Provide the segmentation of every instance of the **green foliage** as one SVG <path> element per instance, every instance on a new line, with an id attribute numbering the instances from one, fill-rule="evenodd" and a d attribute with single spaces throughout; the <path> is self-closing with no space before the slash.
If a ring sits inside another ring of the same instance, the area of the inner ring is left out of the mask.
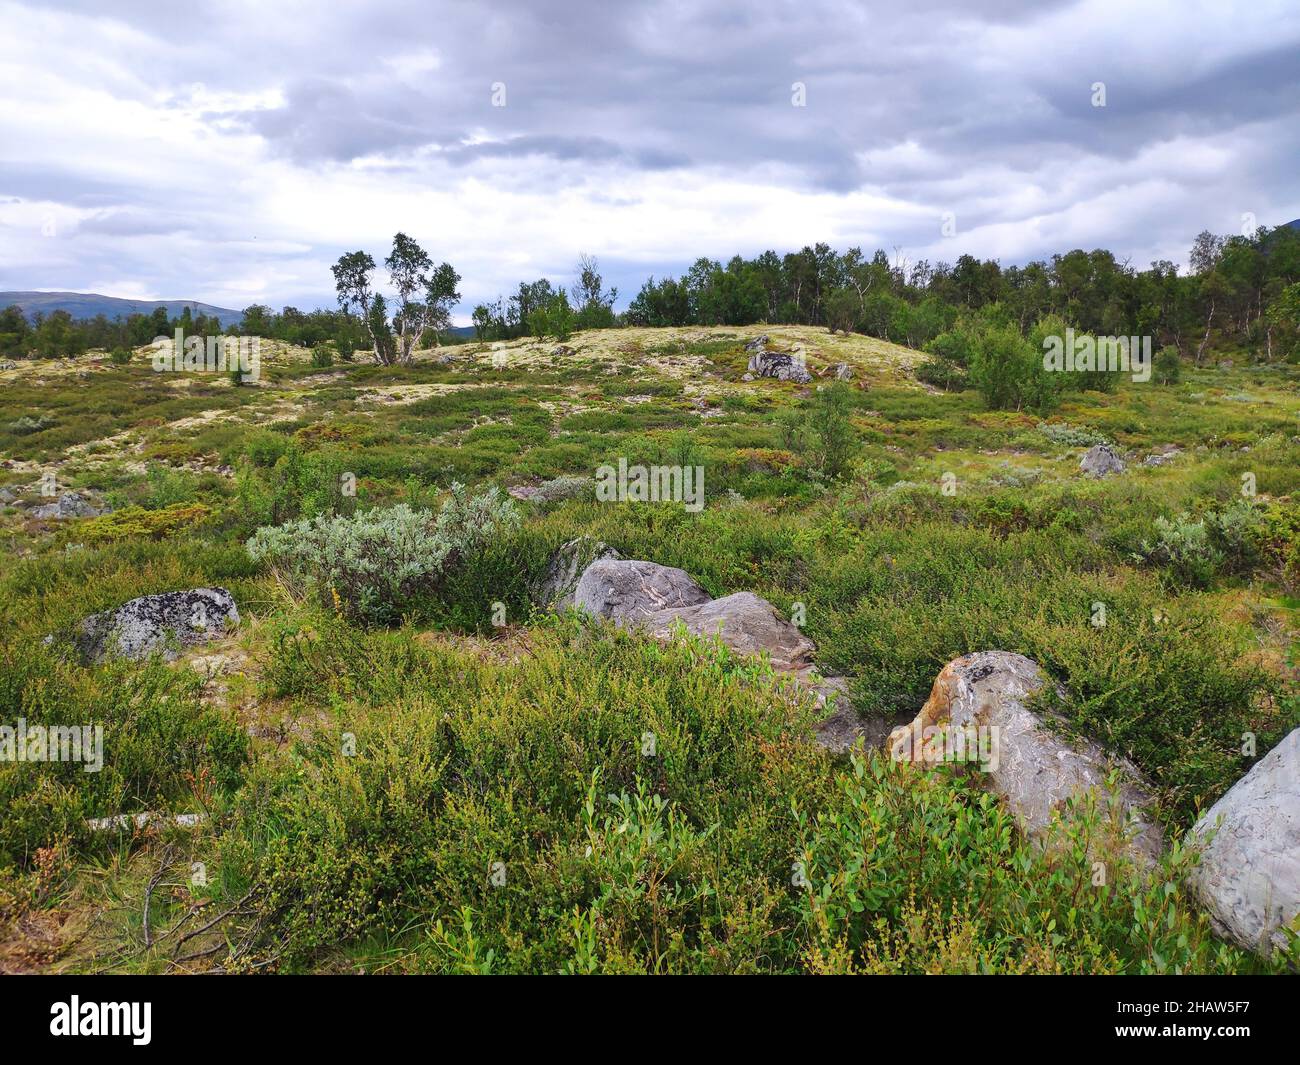
<path id="1" fill-rule="evenodd" d="M 1062 385 L 1061 376 L 1045 369 L 1040 351 L 1011 325 L 985 327 L 976 334 L 971 343 L 970 380 L 990 408 L 1018 410 L 1026 409 L 1044 413 L 1057 406 Z"/>
<path id="2" fill-rule="evenodd" d="M 1182 361 L 1176 347 L 1169 345 L 1160 349 L 1156 354 L 1153 361 L 1153 380 L 1162 385 L 1171 385 L 1176 384 L 1180 381 L 1182 373 Z"/>
<path id="3" fill-rule="evenodd" d="M 1250 502 L 1239 500 L 1223 508 L 1211 510 L 1198 519 L 1185 512 L 1173 518 L 1157 517 L 1154 522 L 1155 534 L 1154 539 L 1142 541 L 1135 558 L 1170 568 L 1176 580 L 1192 586 L 1207 587 L 1219 572 L 1247 572 L 1257 559 L 1256 545 L 1265 537 L 1265 522 L 1258 508 Z"/>
<path id="4" fill-rule="evenodd" d="M 55 420 L 43 415 L 34 418 L 29 415 L 25 415 L 8 424 L 7 431 L 15 435 L 24 436 L 43 431 L 56 424 Z"/>
<path id="5" fill-rule="evenodd" d="M 969 386 L 969 376 L 958 364 L 945 358 L 932 356 L 917 366 L 915 373 L 917 380 L 948 391 L 961 391 Z"/>
<path id="6" fill-rule="evenodd" d="M 1101 849 L 1107 838 L 1105 811 L 1090 803 L 1067 806 L 1045 851 L 1019 838 L 1009 816 L 993 798 L 942 772 L 924 773 L 875 757 L 868 763 L 854 755 L 850 772 L 840 775 L 836 797 L 813 816 L 799 812 L 800 844 L 797 874 L 805 885 L 800 908 L 810 970 L 823 973 L 1190 973 L 1249 969 L 1241 953 L 1220 945 L 1181 888 L 1193 858 L 1177 846 L 1149 878 L 1115 847 Z M 1097 885 L 1095 860 L 1105 853 L 1107 880 Z"/>
<path id="7" fill-rule="evenodd" d="M 816 439 L 822 472 L 829 478 L 839 478 L 845 473 L 858 446 L 856 434 L 851 423 L 851 416 L 854 400 L 854 390 L 846 383 L 837 381 L 817 389 L 809 413 L 809 422 Z"/>
<path id="8" fill-rule="evenodd" d="M 544 304 L 539 306 L 530 313 L 528 320 L 529 329 L 539 340 L 549 335 L 559 342 L 567 340 L 577 326 L 577 320 L 564 289 L 559 289 Z"/>
<path id="9" fill-rule="evenodd" d="M 85 520 L 79 525 L 76 534 L 79 539 L 91 544 L 120 542 L 136 538 L 163 539 L 204 521 L 212 512 L 210 507 L 202 503 L 179 503 L 155 509 L 148 509 L 136 506 L 127 507 Z"/>
<path id="10" fill-rule="evenodd" d="M 203 703 L 200 678 L 191 671 L 177 672 L 158 660 L 144 665 L 116 662 L 89 670 L 64 660 L 35 640 L 6 641 L 0 649 L 0 722 L 13 728 L 20 718 L 32 726 L 98 725 L 103 728 L 103 763 L 97 772 L 86 772 L 84 761 L 0 761 L 0 803 L 6 812 L 0 823 L 0 866 L 29 866 L 37 849 L 72 841 L 88 847 L 92 843 L 84 819 L 178 808 L 190 810 L 213 794 L 229 793 L 240 785 L 247 758 L 247 738 L 239 724 Z"/>
<path id="11" fill-rule="evenodd" d="M 1061 422 L 1047 423 L 1039 422 L 1038 429 L 1051 443 L 1067 447 L 1091 447 L 1095 445 L 1112 443 L 1105 435 L 1085 427 L 1077 427 Z"/>
<path id="12" fill-rule="evenodd" d="M 246 546 L 253 561 L 267 560 L 279 566 L 302 587 L 315 591 L 325 605 L 335 605 L 352 616 L 380 623 L 392 622 L 419 605 L 419 600 L 437 590 L 449 572 L 482 552 L 493 538 L 509 532 L 519 520 L 511 503 L 500 498 L 495 488 L 473 497 L 458 483 L 435 517 L 404 505 L 363 511 L 353 517 L 325 516 L 259 529 Z"/>

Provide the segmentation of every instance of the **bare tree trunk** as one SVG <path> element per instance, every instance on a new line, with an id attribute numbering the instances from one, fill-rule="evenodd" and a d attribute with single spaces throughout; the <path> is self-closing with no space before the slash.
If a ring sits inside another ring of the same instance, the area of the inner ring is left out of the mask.
<path id="1" fill-rule="evenodd" d="M 1211 305 L 1204 336 L 1197 350 L 1196 357 L 1196 364 L 1199 368 L 1202 363 L 1202 358 L 1210 336 L 1212 324 L 1215 312 L 1215 305 L 1212 301 Z"/>

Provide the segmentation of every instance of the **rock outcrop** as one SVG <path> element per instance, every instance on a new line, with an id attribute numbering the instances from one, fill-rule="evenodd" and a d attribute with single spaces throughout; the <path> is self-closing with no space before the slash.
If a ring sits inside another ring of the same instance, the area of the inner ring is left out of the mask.
<path id="1" fill-rule="evenodd" d="M 930 764 L 947 759 L 977 763 L 984 783 L 1003 800 L 1027 836 L 1042 841 L 1055 813 L 1070 798 L 1081 798 L 1091 791 L 1103 799 L 1098 806 L 1109 811 L 1118 841 L 1122 831 L 1124 848 L 1142 864 L 1153 864 L 1163 848 L 1163 834 L 1149 812 L 1152 800 L 1138 770 L 1126 760 L 1110 758 L 1097 744 L 1084 741 L 1074 743 L 1048 727 L 1025 704 L 1047 681 L 1037 664 L 1022 655 L 1001 651 L 985 651 L 963 656 L 946 665 L 937 677 L 928 700 L 912 723 L 892 731 L 887 748 L 894 759 Z M 1112 768 L 1119 768 L 1121 782 L 1114 806 L 1105 802 L 1105 781 Z"/>
<path id="2" fill-rule="evenodd" d="M 644 561 L 623 560 L 602 544 L 598 546 L 609 553 L 584 568 L 569 601 L 556 597 L 558 605 L 566 605 L 667 642 L 680 629 L 697 636 L 716 637 L 731 650 L 742 655 L 767 655 L 775 671 L 789 675 L 802 689 L 814 695 L 817 707 L 831 706 L 831 713 L 816 728 L 816 742 L 836 754 L 846 753 L 860 738 L 870 747 L 879 747 L 887 734 L 889 722 L 882 717 L 860 717 L 849 702 L 847 677 L 820 675 L 812 664 L 816 645 L 768 601 L 750 592 L 739 592 L 714 600 L 684 571 Z M 578 541 L 572 541 L 555 553 L 548 568 L 547 587 L 561 587 L 574 565 Z"/>
<path id="3" fill-rule="evenodd" d="M 719 636 L 725 645 L 738 653 L 751 655 L 768 654 L 775 669 L 794 673 L 811 667 L 815 644 L 766 600 L 750 592 L 739 592 L 731 595 L 692 606 L 664 609 L 646 618 L 642 624 L 646 631 L 657 638 L 668 639 L 675 625 L 684 625 L 688 632 L 702 636 Z"/>
<path id="4" fill-rule="evenodd" d="M 747 368 L 749 372 L 757 377 L 766 377 L 799 383 L 809 383 L 812 379 L 802 360 L 791 354 L 765 351 L 753 353 L 750 357 Z"/>
<path id="5" fill-rule="evenodd" d="M 239 624 L 239 613 L 230 592 L 222 588 L 198 588 L 190 590 L 150 595 L 128 601 L 116 609 L 93 615 L 82 621 L 73 638 L 78 651 L 88 661 L 97 662 L 109 657 L 121 657 L 136 660 L 158 653 L 171 660 L 180 650 L 219 636 L 228 628 Z"/>
<path id="6" fill-rule="evenodd" d="M 1300 729 L 1294 730 L 1249 770 L 1193 827 L 1192 838 L 1204 845 L 1199 863 L 1188 882 L 1210 916 L 1216 931 L 1247 949 L 1269 954 L 1273 948 L 1287 948 L 1286 925 L 1300 932 L 1300 798 Z"/>
<path id="7" fill-rule="evenodd" d="M 542 578 L 533 591 L 533 600 L 540 608 L 561 611 L 574 606 L 574 592 L 583 573 L 592 562 L 603 560 L 617 560 L 622 557 L 617 551 L 602 542 L 585 535 L 563 543 L 552 555 Z"/>
<path id="8" fill-rule="evenodd" d="M 594 562 L 582 573 L 574 592 L 574 608 L 626 627 L 645 625 L 651 618 L 668 609 L 695 606 L 710 602 L 711 597 L 683 570 L 644 561 L 603 559 Z"/>
<path id="9" fill-rule="evenodd" d="M 53 502 L 34 508 L 31 512 L 32 518 L 63 520 L 74 518 L 94 517 L 107 512 L 107 508 L 98 508 L 81 494 L 73 491 L 63 493 Z"/>
<path id="10" fill-rule="evenodd" d="M 1125 468 L 1124 462 L 1116 451 L 1109 444 L 1097 444 L 1087 450 L 1081 459 L 1079 467 L 1086 475 L 1098 478 L 1103 478 L 1108 475 L 1122 473 Z"/>
<path id="11" fill-rule="evenodd" d="M 755 377 L 767 377 L 807 384 L 812 380 L 803 360 L 791 354 L 776 352 L 769 349 L 769 338 L 765 333 L 745 343 L 744 350 L 749 355 L 747 375 L 742 379 L 751 380 Z"/>

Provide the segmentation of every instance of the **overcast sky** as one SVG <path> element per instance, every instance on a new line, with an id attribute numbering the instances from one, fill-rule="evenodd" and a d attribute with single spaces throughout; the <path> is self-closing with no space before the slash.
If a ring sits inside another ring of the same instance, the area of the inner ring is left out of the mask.
<path id="1" fill-rule="evenodd" d="M 461 322 L 475 303 L 542 275 L 567 284 L 580 251 L 595 254 L 626 302 L 648 273 L 680 272 L 697 257 L 794 250 L 817 241 L 949 262 L 964 252 L 1016 263 L 1077 247 L 1106 247 L 1140 267 L 1159 257 L 1182 262 L 1197 231 L 1240 232 L 1245 214 L 1269 225 L 1300 217 L 1300 4 L 1034 0 L 746 3 L 674 2 L 282 2 L 275 0 L 0 3 L 0 289 L 67 289 L 138 298 L 191 298 L 229 307 L 334 305 L 330 265 L 342 251 L 365 248 L 380 259 L 399 228 L 463 274 Z"/>

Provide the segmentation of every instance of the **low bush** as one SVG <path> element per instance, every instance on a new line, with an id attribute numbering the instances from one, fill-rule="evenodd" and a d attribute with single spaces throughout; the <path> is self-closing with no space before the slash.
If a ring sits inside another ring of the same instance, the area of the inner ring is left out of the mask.
<path id="1" fill-rule="evenodd" d="M 483 551 L 493 538 L 509 532 L 518 523 L 515 508 L 493 488 L 473 497 L 458 483 L 436 516 L 401 504 L 388 508 L 374 508 L 350 517 L 321 515 L 314 519 L 259 529 L 246 545 L 250 556 L 255 561 L 267 560 L 283 570 L 302 590 L 312 589 L 326 606 L 333 605 L 354 617 L 389 624 L 416 607 L 442 584 L 448 573 Z"/>
<path id="2" fill-rule="evenodd" d="M 86 520 L 76 529 L 76 536 L 85 543 L 98 544 L 121 542 L 136 538 L 160 539 L 174 535 L 180 530 L 201 523 L 212 513 L 212 508 L 202 503 L 180 503 L 156 509 L 131 506 Z"/>

